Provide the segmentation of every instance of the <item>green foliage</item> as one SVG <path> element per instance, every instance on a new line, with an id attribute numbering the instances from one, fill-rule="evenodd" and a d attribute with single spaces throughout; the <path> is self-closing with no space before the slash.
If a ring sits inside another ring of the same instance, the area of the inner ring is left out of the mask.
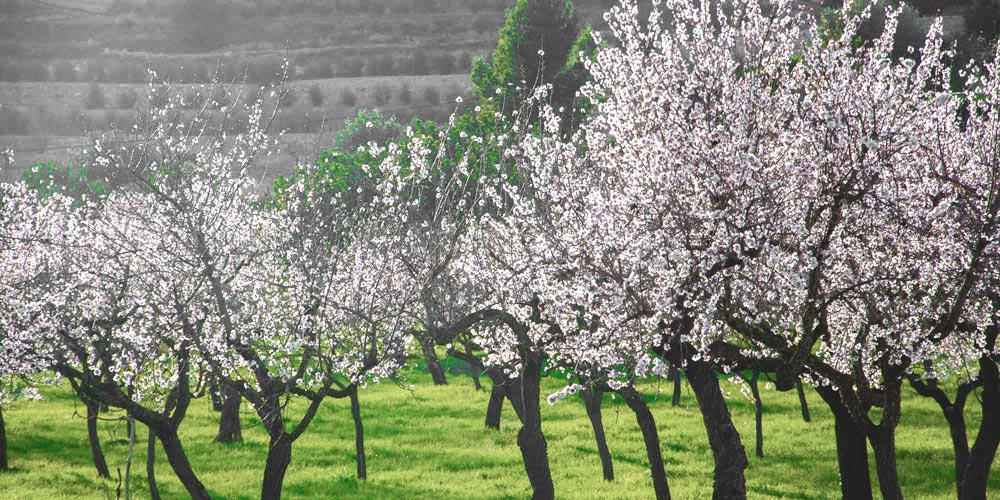
<path id="1" fill-rule="evenodd" d="M 40 197 L 47 197 L 59 193 L 79 200 L 88 197 L 99 197 L 106 193 L 107 189 L 103 183 L 89 175 L 87 167 L 74 167 L 70 164 L 61 167 L 50 161 L 46 163 L 37 163 L 22 174 L 22 181 L 34 192 Z"/>

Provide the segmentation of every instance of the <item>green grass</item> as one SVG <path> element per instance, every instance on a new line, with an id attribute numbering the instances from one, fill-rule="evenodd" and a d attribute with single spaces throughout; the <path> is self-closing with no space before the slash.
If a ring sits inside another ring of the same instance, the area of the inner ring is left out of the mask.
<path id="1" fill-rule="evenodd" d="M 508 404 L 500 432 L 484 429 L 483 420 L 489 393 L 475 391 L 468 375 L 452 374 L 448 386 L 433 387 L 427 374 L 416 369 L 404 373 L 409 392 L 391 383 L 370 386 L 361 392 L 370 479 L 359 482 L 355 477 L 353 424 L 346 399 L 327 402 L 306 434 L 294 445 L 292 462 L 285 480 L 284 497 L 290 499 L 519 499 L 531 496 L 516 442 L 518 423 Z M 117 482 L 98 479 L 90 458 L 84 419 L 73 415 L 85 411 L 65 386 L 46 390 L 44 402 L 20 402 L 5 411 L 12 471 L 0 474 L 0 499 L 112 499 Z M 813 423 L 802 423 L 795 393 L 763 392 L 765 459 L 753 457 L 753 407 L 732 384 L 722 383 L 731 394 L 730 409 L 746 446 L 750 462 L 746 475 L 749 498 L 839 498 L 839 491 L 832 418 L 819 396 L 809 392 Z M 641 499 L 653 497 L 641 436 L 632 413 L 619 400 L 606 396 L 604 418 L 617 480 L 604 482 L 592 433 L 580 399 L 573 396 L 552 406 L 542 402 L 543 429 L 547 438 L 557 498 Z M 268 439 L 253 413 L 244 412 L 244 443 L 229 445 L 211 443 L 218 423 L 207 399 L 195 400 L 180 431 L 194 469 L 214 498 L 257 499 Z M 711 498 L 712 457 L 694 396 L 686 386 L 681 407 L 670 407 L 667 382 L 642 386 L 657 421 L 672 495 L 680 499 Z M 935 404 L 907 392 L 903 405 L 903 418 L 898 432 L 899 464 L 903 490 L 909 498 L 941 499 L 954 497 L 952 450 L 943 417 Z M 124 475 L 127 448 L 125 423 L 107 421 L 100 425 L 112 476 L 119 467 Z M 145 480 L 145 428 L 139 424 L 132 476 L 133 499 L 149 498 Z M 186 498 L 161 452 L 157 458 L 156 474 L 163 498 Z M 559 389 L 559 380 L 545 380 L 544 395 Z M 1000 492 L 1000 473 L 991 477 L 990 490 Z M 978 415 L 970 414 L 970 432 L 978 430 Z"/>

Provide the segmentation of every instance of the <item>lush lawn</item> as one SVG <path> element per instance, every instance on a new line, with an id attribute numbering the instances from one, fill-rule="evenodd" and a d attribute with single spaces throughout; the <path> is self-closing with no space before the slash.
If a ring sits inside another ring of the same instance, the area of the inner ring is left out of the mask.
<path id="1" fill-rule="evenodd" d="M 516 443 L 517 420 L 508 404 L 500 432 L 486 430 L 482 424 L 489 393 L 474 391 L 470 377 L 453 373 L 448 386 L 434 387 L 428 375 L 415 369 L 407 373 L 400 386 L 390 383 L 367 387 L 361 395 L 369 462 L 368 481 L 355 480 L 353 425 L 348 400 L 329 401 L 305 435 L 295 444 L 284 490 L 287 499 L 402 499 L 406 498 L 457 499 L 528 498 L 530 491 Z M 0 499 L 114 498 L 117 482 L 98 479 L 90 458 L 84 419 L 73 414 L 86 412 L 65 386 L 48 390 L 44 402 L 20 402 L 5 411 L 12 471 L 0 474 Z M 724 382 L 722 387 L 731 393 L 730 408 L 751 458 L 747 478 L 750 498 L 837 498 L 839 494 L 832 417 L 816 393 L 808 394 L 813 423 L 803 423 L 795 394 L 763 391 L 765 459 L 753 457 L 753 405 L 741 396 L 737 386 Z M 616 474 L 615 482 L 603 482 L 597 450 L 581 399 L 573 396 L 553 406 L 543 403 L 542 416 L 558 498 L 652 498 L 642 439 L 632 413 L 619 401 L 606 396 L 604 418 Z M 268 440 L 254 415 L 245 411 L 244 443 L 235 445 L 212 444 L 217 422 L 208 400 L 195 400 L 180 431 L 193 467 L 214 497 L 236 499 L 257 499 Z M 657 420 L 673 498 L 711 498 L 712 457 L 693 394 L 685 387 L 681 408 L 670 407 L 667 382 L 642 386 Z M 907 392 L 899 434 L 899 463 L 904 493 L 911 498 L 950 498 L 954 497 L 952 450 L 942 415 L 934 404 Z M 111 421 L 100 424 L 110 469 L 124 472 L 127 448 L 125 424 Z M 145 474 L 145 428 L 139 425 L 132 474 L 133 498 L 148 498 Z M 163 498 L 185 498 L 185 493 L 160 452 L 155 470 Z M 1000 472 L 991 476 L 991 491 L 1000 492 Z M 558 380 L 545 381 L 552 393 L 560 387 Z M 970 430 L 978 429 L 978 416 L 970 415 Z M 978 403 L 971 397 L 969 405 L 974 410 Z"/>

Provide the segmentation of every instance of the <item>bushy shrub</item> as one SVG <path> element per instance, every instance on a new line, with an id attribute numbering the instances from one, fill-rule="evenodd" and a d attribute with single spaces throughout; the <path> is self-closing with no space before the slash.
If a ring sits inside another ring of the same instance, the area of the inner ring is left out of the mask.
<path id="1" fill-rule="evenodd" d="M 429 104 L 439 104 L 441 101 L 440 93 L 439 89 L 433 86 L 425 86 L 423 92 L 424 96 L 424 100 Z"/>
<path id="2" fill-rule="evenodd" d="M 408 83 L 405 82 L 401 84 L 400 89 L 398 94 L 400 102 L 404 104 L 411 104 L 413 99 L 411 87 Z"/>
<path id="3" fill-rule="evenodd" d="M 352 107 L 357 104 L 357 97 L 351 88 L 343 88 L 340 93 L 340 100 L 341 104 L 345 106 Z"/>
<path id="4" fill-rule="evenodd" d="M 381 83 L 374 87 L 373 92 L 373 98 L 375 106 L 385 106 L 391 102 L 392 92 L 391 88 L 387 84 Z"/>

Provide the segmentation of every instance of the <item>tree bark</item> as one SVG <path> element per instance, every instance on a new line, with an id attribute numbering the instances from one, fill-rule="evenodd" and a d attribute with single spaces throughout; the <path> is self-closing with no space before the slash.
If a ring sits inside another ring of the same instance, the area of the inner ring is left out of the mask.
<path id="1" fill-rule="evenodd" d="M 204 486 L 198 479 L 194 473 L 180 443 L 175 426 L 163 424 L 156 429 L 156 434 L 159 439 L 169 463 L 177 476 L 193 500 L 211 500 Z"/>
<path id="2" fill-rule="evenodd" d="M 221 412 L 223 407 L 223 401 L 221 393 L 221 388 L 217 378 L 214 376 L 209 376 L 209 392 L 212 403 L 213 411 Z"/>
<path id="3" fill-rule="evenodd" d="M 291 460 L 292 442 L 291 436 L 282 430 L 277 432 L 270 432 L 270 442 L 265 467 L 261 493 L 261 500 L 280 500 L 284 478 Z"/>
<path id="4" fill-rule="evenodd" d="M 2 407 L 0 407 L 0 471 L 5 471 L 9 470 L 9 467 L 7 453 L 7 440 L 5 427 L 5 423 L 3 417 Z"/>
<path id="5" fill-rule="evenodd" d="M 148 429 L 147 452 L 147 461 L 146 465 L 147 481 L 150 493 L 151 500 L 162 500 L 156 483 L 155 474 L 155 453 L 156 433 L 153 427 L 149 426 Z"/>
<path id="6" fill-rule="evenodd" d="M 754 397 L 755 413 L 755 453 L 758 458 L 764 458 L 763 445 L 763 431 L 762 426 L 763 408 L 759 390 L 758 382 L 760 373 L 758 370 L 753 370 L 750 385 L 752 396 Z"/>
<path id="7" fill-rule="evenodd" d="M 933 400 L 939 405 L 948 424 L 954 452 L 955 470 L 955 481 L 957 493 L 957 498 L 961 499 L 965 497 L 963 493 L 964 476 L 970 453 L 967 432 L 967 427 L 964 414 L 968 394 L 974 389 L 974 382 L 968 381 L 959 385 L 954 402 L 950 400 L 945 392 L 938 385 L 937 380 L 931 378 L 926 380 L 915 374 L 910 374 L 908 378 L 911 385 L 919 395 Z"/>
<path id="8" fill-rule="evenodd" d="M 715 369 L 710 363 L 703 361 L 689 361 L 685 373 L 687 379 L 695 394 L 699 404 L 713 454 L 715 465 L 713 500 L 746 499 L 746 490 L 744 472 L 748 464 L 745 451 L 721 392 Z"/>
<path id="9" fill-rule="evenodd" d="M 485 423 L 485 427 L 499 430 L 500 426 L 502 410 L 504 400 L 507 396 L 507 392 L 505 387 L 495 380 L 491 391 L 486 413 Z"/>
<path id="10" fill-rule="evenodd" d="M 654 489 L 657 500 L 667 500 L 671 498 L 664 467 L 658 434 L 653 416 L 640 393 L 631 386 L 625 386 L 617 391 L 623 396 L 626 403 L 635 414 L 643 436 L 650 467 Z"/>
<path id="11" fill-rule="evenodd" d="M 614 475 L 613 465 L 604 429 L 601 409 L 603 397 L 603 391 L 587 387 L 580 392 L 582 398 L 585 404 L 586 410 L 594 432 L 600 458 L 602 465 L 603 476 L 606 481 L 614 481 Z"/>
<path id="12" fill-rule="evenodd" d="M 842 496 L 843 500 L 872 500 L 873 492 L 869 472 L 869 463 L 867 449 L 867 441 L 864 431 L 854 421 L 836 391 L 827 386 L 817 386 L 816 390 L 828 405 L 833 413 L 835 421 L 835 431 Z"/>
<path id="13" fill-rule="evenodd" d="M 107 479 L 111 477 L 101 445 L 97 426 L 100 407 L 100 403 L 92 399 L 85 397 L 80 397 L 87 408 L 87 422 L 88 436 L 94 463 L 100 477 Z"/>
<path id="14" fill-rule="evenodd" d="M 360 480 L 366 480 L 367 476 L 363 426 L 360 411 L 357 386 L 354 386 L 350 393 L 351 407 L 355 428 L 357 464 L 357 478 Z"/>
<path id="15" fill-rule="evenodd" d="M 896 454 L 894 429 L 890 428 L 886 429 L 880 428 L 869 437 L 875 456 L 877 474 L 881 493 L 884 500 L 902 500 L 903 497 L 899 482 L 896 460 Z"/>
<path id="16" fill-rule="evenodd" d="M 469 362 L 470 373 L 473 379 L 475 388 L 477 392 L 482 390 L 482 386 L 480 380 L 480 367 L 477 366 Z M 469 344 L 467 342 L 464 346 L 466 355 L 471 359 L 474 359 L 475 357 Z"/>
<path id="17" fill-rule="evenodd" d="M 519 390 L 512 391 L 520 401 L 523 412 L 522 426 L 518 434 L 517 441 L 523 457 L 525 469 L 533 490 L 532 500 L 554 500 L 554 487 L 551 476 L 547 454 L 547 443 L 541 430 L 540 405 L 540 363 L 532 358 L 524 361 L 520 379 Z M 530 355 L 522 358 L 529 358 L 534 356 Z"/>
<path id="18" fill-rule="evenodd" d="M 671 363 L 668 370 L 668 381 L 673 382 L 673 391 L 671 403 L 674 408 L 680 405 L 682 385 L 681 382 L 681 373 L 677 366 Z"/>
<path id="19" fill-rule="evenodd" d="M 434 346 L 432 342 L 422 340 L 420 343 L 427 367 L 431 374 L 434 385 L 446 385 L 447 381 L 444 370 L 436 354 Z"/>
<path id="20" fill-rule="evenodd" d="M 240 417 L 240 409 L 242 397 L 238 391 L 224 381 L 220 384 L 222 389 L 223 399 L 219 424 L 219 430 L 218 434 L 214 440 L 215 442 L 228 443 L 241 442 L 242 440 Z"/>
<path id="21" fill-rule="evenodd" d="M 1000 443 L 1000 372 L 996 363 L 991 356 L 983 356 L 980 361 L 980 377 L 982 381 L 982 421 L 975 441 L 970 451 L 968 461 L 963 476 L 961 489 L 964 496 L 963 500 L 986 499 L 988 477 Z"/>
<path id="22" fill-rule="evenodd" d="M 796 388 L 800 405 L 803 421 L 807 423 L 811 422 L 811 419 L 807 400 L 803 385 L 801 379 L 796 380 Z"/>

